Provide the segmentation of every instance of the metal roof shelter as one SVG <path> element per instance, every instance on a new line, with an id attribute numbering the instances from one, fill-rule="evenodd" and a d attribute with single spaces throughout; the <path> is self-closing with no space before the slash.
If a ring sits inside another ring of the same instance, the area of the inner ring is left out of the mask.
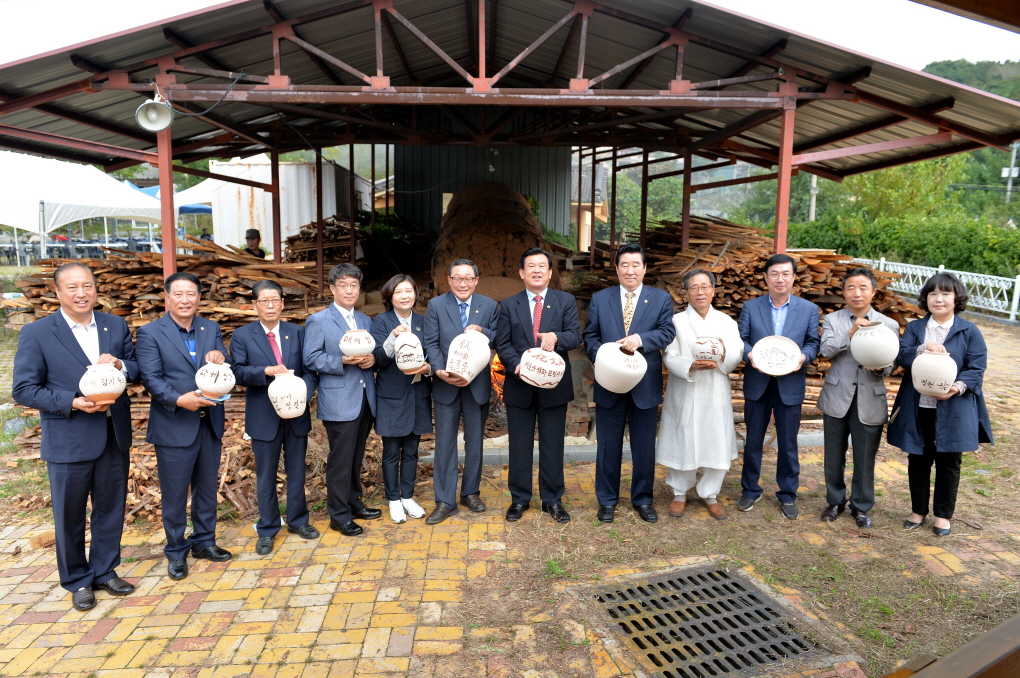
<path id="1" fill-rule="evenodd" d="M 116 168 L 147 161 L 159 166 L 164 195 L 171 193 L 171 168 L 205 177 L 211 174 L 172 163 L 268 152 L 276 165 L 280 152 L 356 143 L 569 146 L 616 167 L 641 165 L 645 197 L 649 180 L 682 173 L 685 179 L 685 236 L 691 192 L 746 181 L 778 177 L 776 251 L 785 249 L 790 177 L 799 170 L 837 181 L 854 174 L 986 147 L 1003 148 L 1020 137 L 1020 103 L 884 62 L 693 0 L 475 0 L 237 0 L 0 67 L 0 147 Z M 178 111 L 196 113 L 222 101 L 212 112 L 177 119 L 171 128 L 150 136 L 134 125 L 134 109 L 157 89 Z M 693 186 L 693 172 L 741 160 L 777 170 L 773 174 Z M 684 171 L 654 174 L 651 150 L 686 158 Z M 165 272 L 174 271 L 173 248 L 166 248 Z M 275 193 L 280 182 L 275 171 L 271 183 L 256 186 Z M 274 250 L 279 257 L 279 214 L 275 214 Z M 694 155 L 714 162 L 694 168 Z"/>

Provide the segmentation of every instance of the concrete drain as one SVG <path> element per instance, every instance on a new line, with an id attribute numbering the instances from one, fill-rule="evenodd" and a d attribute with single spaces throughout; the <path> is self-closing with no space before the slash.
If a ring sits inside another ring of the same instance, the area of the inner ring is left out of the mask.
<path id="1" fill-rule="evenodd" d="M 620 585 L 596 587 L 593 598 L 610 618 L 613 630 L 639 658 L 643 667 L 656 678 L 755 677 L 782 663 L 818 658 L 829 653 L 801 636 L 793 628 L 794 620 L 782 604 L 749 578 L 734 576 L 717 566 L 705 566 L 675 571 Z"/>

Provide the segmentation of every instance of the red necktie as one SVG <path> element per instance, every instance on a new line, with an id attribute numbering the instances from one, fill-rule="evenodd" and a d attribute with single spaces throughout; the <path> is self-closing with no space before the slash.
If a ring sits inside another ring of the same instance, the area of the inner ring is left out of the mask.
<path id="1" fill-rule="evenodd" d="M 535 307 L 533 315 L 533 335 L 535 344 L 539 344 L 539 331 L 542 314 L 542 297 L 539 295 L 535 295 Z"/>
<path id="2" fill-rule="evenodd" d="M 281 351 L 275 339 L 275 334 L 271 331 L 266 334 L 272 349 L 278 365 L 282 365 L 284 364 Z"/>

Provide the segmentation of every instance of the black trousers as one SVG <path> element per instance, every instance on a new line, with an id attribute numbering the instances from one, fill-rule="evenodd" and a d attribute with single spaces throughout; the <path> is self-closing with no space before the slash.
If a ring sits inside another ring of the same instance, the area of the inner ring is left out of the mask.
<path id="1" fill-rule="evenodd" d="M 908 478 L 911 498 L 912 512 L 925 517 L 928 513 L 931 494 L 931 469 L 934 464 L 935 470 L 934 496 L 932 504 L 935 517 L 949 520 L 953 517 L 957 497 L 962 459 L 962 453 L 939 452 L 936 448 L 936 408 L 918 408 L 918 421 L 924 442 L 923 455 L 908 454 Z"/>
<path id="2" fill-rule="evenodd" d="M 655 443 L 658 419 L 658 408 L 637 408 L 630 393 L 620 395 L 615 406 L 596 408 L 597 447 L 596 454 L 596 495 L 599 506 L 614 506 L 618 505 L 621 479 L 622 449 L 625 427 L 629 430 L 632 461 L 632 469 L 630 493 L 632 506 L 650 505 L 653 501 L 655 462 Z"/>
<path id="3" fill-rule="evenodd" d="M 768 428 L 770 417 L 774 415 L 777 435 L 777 483 L 780 490 L 775 494 L 780 502 L 789 503 L 796 501 L 799 484 L 800 467 L 797 440 L 801 417 L 801 404 L 791 406 L 783 403 L 776 378 L 772 376 L 763 395 L 759 400 L 745 400 L 746 437 L 743 455 L 742 497 L 756 498 L 764 492 L 760 483 L 764 439 Z"/>
<path id="4" fill-rule="evenodd" d="M 420 436 L 412 433 L 404 436 L 394 437 L 383 437 L 382 469 L 384 481 L 384 488 L 387 501 L 395 501 L 405 498 L 409 499 L 413 497 L 416 478 Z"/>
<path id="5" fill-rule="evenodd" d="M 286 476 L 286 502 L 287 524 L 296 528 L 302 527 L 308 523 L 308 514 L 305 490 L 305 463 L 308 437 L 294 433 L 291 420 L 281 420 L 276 436 L 272 441 L 252 439 L 252 448 L 255 459 L 259 516 L 256 530 L 259 537 L 274 537 L 282 528 L 277 489 L 277 475 L 282 449 Z"/>
<path id="6" fill-rule="evenodd" d="M 845 416 L 841 417 L 823 416 L 824 428 L 824 472 L 828 505 L 840 505 L 847 501 L 845 477 L 846 454 L 848 450 L 848 440 L 852 440 L 852 451 L 853 469 L 851 485 L 850 505 L 852 509 L 865 512 L 871 511 L 875 503 L 874 476 L 875 461 L 881 438 L 883 425 L 867 425 L 860 422 L 857 397 L 855 395 Z"/>
<path id="7" fill-rule="evenodd" d="M 365 508 L 360 496 L 363 490 L 361 482 L 361 472 L 366 442 L 372 422 L 371 410 L 366 396 L 363 396 L 361 411 L 355 419 L 348 421 L 324 421 L 329 447 L 326 466 L 327 509 L 332 521 L 340 525 L 352 521 L 352 511 Z"/>
<path id="8" fill-rule="evenodd" d="M 528 504 L 533 496 L 534 435 L 537 423 L 539 439 L 539 489 L 541 500 L 544 504 L 560 503 L 564 493 L 564 442 L 567 404 L 545 408 L 540 405 L 538 394 L 534 393 L 529 407 L 506 406 L 509 437 L 509 458 L 508 485 L 513 503 Z"/>
<path id="9" fill-rule="evenodd" d="M 101 455 L 93 460 L 68 463 L 47 462 L 47 467 L 50 484 L 55 527 L 58 574 L 62 588 L 72 592 L 81 588 L 103 583 L 116 576 L 115 568 L 120 564 L 120 546 L 123 527 L 129 454 L 118 450 L 112 420 L 108 418 L 107 444 Z M 91 544 L 87 557 L 85 546 L 86 522 L 86 504 L 91 495 L 92 509 L 89 519 Z"/>

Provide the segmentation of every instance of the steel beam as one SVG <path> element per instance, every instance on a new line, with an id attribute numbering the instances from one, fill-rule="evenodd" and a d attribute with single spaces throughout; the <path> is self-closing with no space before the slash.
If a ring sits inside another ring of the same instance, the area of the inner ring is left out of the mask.
<path id="1" fill-rule="evenodd" d="M 648 178 L 649 158 L 649 151 L 644 148 L 643 155 L 641 191 L 640 220 L 640 244 L 642 248 L 646 247 L 646 234 L 648 210 L 648 188 L 649 182 Z"/>
<path id="2" fill-rule="evenodd" d="M 952 155 L 984 148 L 984 144 L 971 141 L 950 146 L 937 148 L 923 152 L 850 168 L 843 171 L 842 176 L 847 177 L 874 171 Z M 801 168 L 807 171 L 811 168 Z"/>
<path id="3" fill-rule="evenodd" d="M 691 191 L 692 193 L 721 188 L 776 179 L 780 176 L 777 171 L 772 173 L 764 174 L 714 182 L 693 185 Z M 795 170 L 790 174 L 795 175 Z"/>
<path id="4" fill-rule="evenodd" d="M 793 164 L 793 143 L 796 106 L 789 106 L 782 111 L 779 157 L 775 231 L 774 235 L 774 251 L 779 254 L 786 251 L 790 196 Z M 796 86 L 794 82 L 780 87 Z"/>
<path id="5" fill-rule="evenodd" d="M 82 92 L 91 91 L 91 80 L 87 78 L 78 81 L 33 94 L 24 96 L 4 103 L 0 103 L 0 115 L 11 113 L 40 105 Z"/>
<path id="6" fill-rule="evenodd" d="M 117 157 L 135 160 L 142 162 L 155 162 L 158 154 L 97 142 L 87 141 L 70 137 L 17 127 L 0 124 L 0 135 L 11 136 L 48 144 L 100 154 L 106 157 Z"/>
<path id="7" fill-rule="evenodd" d="M 765 58 L 770 58 L 774 57 L 786 49 L 788 45 L 788 39 L 784 38 L 778 41 L 758 55 Z M 760 63 L 748 61 L 742 66 L 736 69 L 728 75 L 725 79 L 736 78 L 749 74 L 759 67 Z M 728 85 L 721 85 L 720 89 L 724 88 Z"/>
<path id="8" fill-rule="evenodd" d="M 336 76 L 319 55 L 307 51 L 302 48 L 309 60 L 335 85 L 343 85 L 344 83 Z M 283 23 L 287 20 L 283 15 L 273 4 L 270 0 L 263 0 L 263 4 L 266 11 L 275 22 L 279 23 Z M 301 39 L 301 35 L 292 26 L 291 29 L 297 38 Z"/>
<path id="9" fill-rule="evenodd" d="M 438 56 L 460 75 L 470 84 L 474 85 L 474 77 L 469 73 L 411 22 L 402 15 L 391 4 L 384 9 L 390 14 L 399 22 L 430 50 Z"/>
<path id="10" fill-rule="evenodd" d="M 565 23 L 577 15 L 572 11 L 563 17 L 513 59 L 509 62 L 489 80 L 489 85 L 493 86 L 556 33 Z M 557 66 L 554 70 L 553 79 L 556 77 L 564 59 L 574 28 L 572 28 L 557 64 Z"/>
<path id="11" fill-rule="evenodd" d="M 96 158 L 67 151 L 56 150 L 50 147 L 38 146 L 17 141 L 12 138 L 0 136 L 0 148 L 28 154 L 37 155 L 45 157 L 49 157 L 82 164 L 97 164 Z M 130 165 L 139 164 L 135 161 L 131 161 Z"/>
<path id="12" fill-rule="evenodd" d="M 782 111 L 770 110 L 763 110 L 751 114 L 742 119 L 713 132 L 690 144 L 689 148 L 693 151 L 702 149 L 733 136 L 740 134 L 748 130 L 770 121 L 782 115 Z"/>
<path id="13" fill-rule="evenodd" d="M 871 105 L 905 117 L 927 123 L 941 129 L 945 129 L 953 132 L 957 135 L 1000 150 L 1007 151 L 1009 142 L 1000 137 L 982 132 L 965 125 L 938 117 L 933 114 L 926 113 L 920 109 L 873 94 L 858 90 L 856 94 L 861 101 Z"/>
<path id="14" fill-rule="evenodd" d="M 327 62 L 345 71 L 354 77 L 359 79 L 369 85 L 372 85 L 372 78 L 346 63 L 302 39 L 293 34 L 285 38 L 296 45 L 309 55 L 317 58 L 322 62 Z"/>
<path id="15" fill-rule="evenodd" d="M 282 229 L 281 208 L 281 198 L 282 194 L 280 182 L 279 157 L 278 151 L 274 149 L 270 152 L 271 170 L 272 196 L 271 210 L 272 226 L 273 258 L 275 263 L 282 263 L 282 240 L 281 233 Z"/>
<path id="16" fill-rule="evenodd" d="M 952 142 L 953 133 L 946 132 L 937 134 L 888 141 L 803 154 L 793 155 L 793 164 L 798 165 L 821 162 L 842 158 L 903 149 L 934 144 Z"/>
<path id="17" fill-rule="evenodd" d="M 385 12 L 381 12 L 381 22 L 382 26 L 386 31 L 399 59 L 409 81 L 413 85 L 418 83 L 411 68 L 405 53 L 396 35 L 389 19 L 389 15 Z"/>
<path id="18" fill-rule="evenodd" d="M 580 15 L 575 15 L 572 23 L 565 40 L 551 75 L 546 85 L 551 87 L 555 85 L 555 80 L 559 78 L 560 72 L 564 64 L 575 34 L 579 27 L 580 23 Z"/>
<path id="19" fill-rule="evenodd" d="M 655 55 L 651 55 L 636 66 L 631 72 L 620 86 L 620 89 L 628 89 L 632 83 L 638 79 L 652 62 Z M 689 6 L 673 24 L 673 28 L 679 30 L 693 17 L 693 8 Z M 673 35 L 666 31 L 662 36 L 661 40 L 665 41 Z"/>
<path id="20" fill-rule="evenodd" d="M 795 147 L 795 153 L 804 153 L 853 138 L 877 131 L 909 121 L 906 117 L 899 115 L 893 115 L 857 127 L 827 135 L 823 137 L 809 141 Z M 933 114 L 953 108 L 956 99 L 949 97 L 918 108 L 923 112 Z"/>
<path id="21" fill-rule="evenodd" d="M 153 136 L 144 134 L 135 130 L 72 111 L 66 108 L 51 104 L 40 104 L 32 109 L 46 114 L 114 134 L 150 145 L 154 145 L 155 141 Z M 8 102 L 20 98 L 14 93 L 0 89 L 0 102 Z"/>
<path id="22" fill-rule="evenodd" d="M 172 29 L 166 27 L 163 29 L 164 39 L 179 48 L 186 48 L 193 47 L 194 43 L 188 40 Z M 225 71 L 231 70 L 210 54 L 206 53 L 200 53 L 193 56 L 197 60 L 213 69 Z"/>
<path id="23" fill-rule="evenodd" d="M 274 193 L 274 188 L 272 184 L 268 184 L 222 174 L 210 172 L 181 165 L 172 165 L 172 171 L 178 172 L 215 180 L 243 185 L 264 190 L 270 193 Z"/>
<path id="24" fill-rule="evenodd" d="M 681 224 L 682 228 L 681 237 L 681 250 L 687 250 L 689 246 L 690 223 L 691 209 L 691 200 L 693 193 L 693 154 L 688 146 L 684 158 L 682 200 L 682 217 Z"/>
<path id="25" fill-rule="evenodd" d="M 174 192 L 172 162 L 172 137 L 171 130 L 169 127 L 157 133 L 157 152 L 160 167 L 159 177 L 161 212 L 162 260 L 163 274 L 165 279 L 177 271 L 176 250 L 176 214 L 173 197 Z"/>

